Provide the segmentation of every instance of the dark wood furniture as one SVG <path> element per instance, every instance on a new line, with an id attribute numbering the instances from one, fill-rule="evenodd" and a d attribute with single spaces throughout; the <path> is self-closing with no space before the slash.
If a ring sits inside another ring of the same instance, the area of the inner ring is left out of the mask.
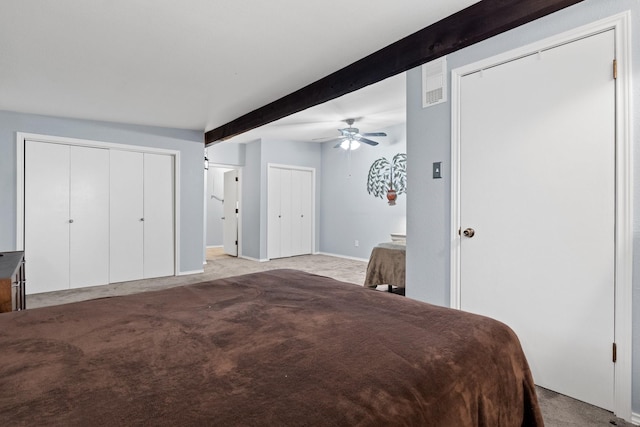
<path id="1" fill-rule="evenodd" d="M 25 272 L 24 251 L 18 251 L 16 252 L 8 252 L 0 253 L 0 312 L 6 312 L 22 310 L 26 309 L 25 292 Z"/>

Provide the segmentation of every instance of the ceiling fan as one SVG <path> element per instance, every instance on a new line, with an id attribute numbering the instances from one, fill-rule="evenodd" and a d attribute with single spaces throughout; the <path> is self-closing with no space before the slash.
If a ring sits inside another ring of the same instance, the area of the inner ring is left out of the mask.
<path id="1" fill-rule="evenodd" d="M 354 128 L 355 119 L 347 119 L 345 121 L 349 127 L 337 130 L 341 133 L 341 136 L 334 138 L 329 138 L 329 141 L 335 140 L 339 142 L 333 147 L 336 148 L 340 147 L 346 150 L 355 150 L 363 143 L 373 146 L 378 145 L 378 142 L 371 140 L 365 137 L 383 137 L 388 135 L 384 132 L 366 133 L 360 133 L 358 128 Z"/>

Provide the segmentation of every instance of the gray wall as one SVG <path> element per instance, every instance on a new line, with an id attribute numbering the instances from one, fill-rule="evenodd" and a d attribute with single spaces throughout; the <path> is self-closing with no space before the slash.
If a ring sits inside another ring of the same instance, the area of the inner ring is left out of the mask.
<path id="1" fill-rule="evenodd" d="M 263 199 L 266 204 L 266 194 L 262 194 L 261 141 L 259 140 L 245 144 L 245 166 L 243 170 L 241 185 L 242 191 L 241 199 L 242 243 L 241 247 L 242 253 L 238 255 L 256 259 L 261 259 L 261 247 L 260 243 L 261 235 L 261 219 L 260 215 Z"/>
<path id="2" fill-rule="evenodd" d="M 373 147 L 365 145 L 350 153 L 340 148 L 334 148 L 335 143 L 322 143 L 322 163 L 323 167 L 321 205 L 321 229 L 320 252 L 368 259 L 373 247 L 379 243 L 390 241 L 390 233 L 406 232 L 406 213 L 407 193 L 398 196 L 395 206 L 389 206 L 386 199 L 377 198 L 367 193 L 367 176 L 372 163 L 382 157 L 390 161 L 396 153 L 406 153 L 406 133 L 404 124 L 375 131 L 385 131 L 389 136 L 385 138 L 372 138 L 381 141 L 380 145 Z M 419 188 L 409 183 L 408 193 L 413 194 L 412 189 Z M 355 240 L 359 241 L 359 246 L 355 247 Z"/>
<path id="3" fill-rule="evenodd" d="M 0 251 L 16 250 L 16 132 L 23 132 L 124 144 L 155 147 L 181 151 L 181 179 L 180 266 L 181 273 L 202 270 L 203 220 L 203 153 L 202 132 L 155 127 L 129 125 L 94 121 L 78 120 L 0 111 Z"/>
<path id="4" fill-rule="evenodd" d="M 421 80 L 420 67 L 407 74 L 407 124 L 408 180 L 412 188 L 419 188 L 421 191 L 412 191 L 408 203 L 407 225 L 408 229 L 407 252 L 407 296 L 445 306 L 449 305 L 450 269 L 450 149 L 451 103 L 447 103 L 423 109 L 420 100 Z M 640 123 L 637 112 L 640 105 L 640 40 L 637 33 L 640 23 L 640 0 L 587 0 L 569 8 L 449 55 L 447 59 L 450 70 L 572 29 L 627 10 L 632 10 L 632 36 L 633 83 L 632 106 L 634 113 L 633 133 L 636 141 L 640 132 Z M 640 279 L 637 273 L 640 266 L 640 157 L 637 143 L 634 148 L 634 225 L 634 241 L 635 251 L 633 293 L 633 408 L 636 413 L 640 412 Z M 444 178 L 440 180 L 431 179 L 430 164 L 436 161 L 443 161 Z"/>

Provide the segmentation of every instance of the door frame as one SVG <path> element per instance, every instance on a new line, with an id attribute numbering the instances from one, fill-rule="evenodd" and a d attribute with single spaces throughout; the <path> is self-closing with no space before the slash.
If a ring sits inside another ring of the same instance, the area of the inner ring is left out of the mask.
<path id="1" fill-rule="evenodd" d="M 238 240 L 238 247 L 237 249 L 238 253 L 237 257 L 242 258 L 242 216 L 243 212 L 242 201 L 242 192 L 243 166 L 220 163 L 209 163 L 209 168 L 223 168 L 231 170 L 236 170 L 238 173 L 238 180 L 239 184 L 237 189 L 238 193 L 237 195 L 238 199 L 238 222 L 237 226 Z M 205 210 L 206 208 L 208 195 L 206 185 L 205 188 Z M 208 219 L 208 210 L 205 216 L 205 224 Z M 205 242 L 205 249 L 206 247 L 206 227 L 204 236 Z"/>
<path id="2" fill-rule="evenodd" d="M 20 132 L 16 132 L 16 155 L 17 163 L 16 196 L 17 200 L 16 207 L 16 250 L 24 250 L 24 197 L 25 185 L 24 180 L 25 166 L 25 141 L 29 140 L 47 143 L 108 149 L 112 149 L 173 156 L 174 164 L 174 276 L 184 274 L 179 270 L 180 262 L 180 158 L 180 151 L 144 146 L 138 146 L 90 140 Z"/>
<path id="3" fill-rule="evenodd" d="M 460 215 L 460 146 L 461 100 L 460 96 L 461 80 L 463 76 L 489 68 L 608 30 L 613 29 L 615 34 L 615 57 L 617 61 L 618 73 L 616 84 L 616 105 L 615 202 L 615 283 L 614 296 L 615 311 L 614 318 L 614 338 L 617 345 L 617 360 L 614 366 L 614 414 L 629 421 L 632 417 L 632 281 L 633 259 L 633 156 L 631 106 L 631 13 L 627 11 L 531 44 L 470 64 L 451 70 L 452 88 L 451 195 L 451 230 L 450 307 L 460 309 L 460 286 L 461 238 L 458 232 L 461 226 Z"/>
<path id="4" fill-rule="evenodd" d="M 307 171 L 311 172 L 311 185 L 312 189 L 311 200 L 311 254 L 316 254 L 316 169 L 312 167 L 307 167 L 274 163 L 267 163 L 267 187 L 266 185 L 267 192 L 266 217 L 267 228 L 266 232 L 267 240 L 267 260 L 273 259 L 269 256 L 268 249 L 269 244 L 268 242 L 269 238 L 268 219 L 270 198 L 268 192 L 269 184 L 268 179 L 269 181 L 270 169 L 275 168 L 293 170 Z"/>

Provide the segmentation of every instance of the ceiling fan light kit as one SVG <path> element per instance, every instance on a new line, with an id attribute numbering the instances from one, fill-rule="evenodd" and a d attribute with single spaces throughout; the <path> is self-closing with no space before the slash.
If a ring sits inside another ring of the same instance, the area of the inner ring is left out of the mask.
<path id="1" fill-rule="evenodd" d="M 355 150 L 359 148 L 361 144 L 357 140 L 353 139 L 348 139 L 346 140 L 345 140 L 340 143 L 340 147 L 344 149 L 345 150 Z"/>

